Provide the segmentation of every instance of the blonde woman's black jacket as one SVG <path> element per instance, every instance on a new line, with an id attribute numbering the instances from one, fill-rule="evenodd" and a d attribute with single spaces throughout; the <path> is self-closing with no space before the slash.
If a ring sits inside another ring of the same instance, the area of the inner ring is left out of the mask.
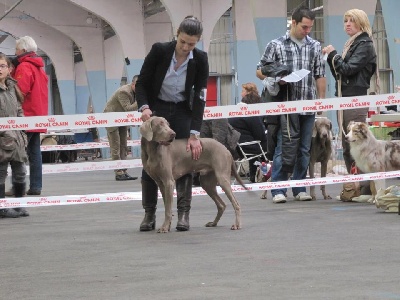
<path id="1" fill-rule="evenodd" d="M 364 32 L 358 36 L 350 47 L 344 59 L 339 54 L 338 56 L 336 50 L 332 51 L 328 56 L 328 61 L 332 74 L 336 79 L 333 63 L 334 63 L 337 73 L 342 75 L 342 96 L 350 96 L 367 95 L 367 91 L 370 86 L 370 81 L 377 68 L 376 60 L 377 58 L 373 42 L 366 32 Z M 337 96 L 337 80 L 336 83 L 336 91 L 335 95 Z"/>
<path id="2" fill-rule="evenodd" d="M 136 99 L 138 103 L 138 109 L 144 105 L 148 105 L 151 109 L 159 94 L 164 79 L 171 62 L 176 46 L 176 41 L 164 43 L 155 43 L 146 57 L 140 72 L 136 85 Z M 208 58 L 207 53 L 194 47 L 193 52 L 193 59 L 189 59 L 185 87 L 185 100 L 188 106 L 192 111 L 192 121 L 190 130 L 195 130 L 200 132 L 203 116 L 205 104 L 205 91 L 209 74 Z"/>

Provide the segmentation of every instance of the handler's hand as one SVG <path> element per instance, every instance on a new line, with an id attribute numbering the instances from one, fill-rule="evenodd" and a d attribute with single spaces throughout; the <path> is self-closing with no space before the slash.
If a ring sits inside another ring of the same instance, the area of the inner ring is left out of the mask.
<path id="1" fill-rule="evenodd" d="M 147 108 L 142 111 L 141 120 L 144 122 L 148 120 L 151 116 L 153 112 L 148 108 Z"/>
<path id="2" fill-rule="evenodd" d="M 192 159 L 194 160 L 198 160 L 202 152 L 202 147 L 199 139 L 198 139 L 194 137 L 190 137 L 187 144 L 186 149 L 187 152 L 191 151 L 192 153 Z"/>
<path id="3" fill-rule="evenodd" d="M 322 53 L 324 54 L 328 54 L 336 49 L 331 45 L 329 45 L 327 46 L 322 49 Z"/>

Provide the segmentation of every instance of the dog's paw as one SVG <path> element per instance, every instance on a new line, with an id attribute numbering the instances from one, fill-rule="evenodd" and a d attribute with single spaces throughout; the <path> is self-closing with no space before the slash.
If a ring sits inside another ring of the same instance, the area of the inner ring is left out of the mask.
<path id="1" fill-rule="evenodd" d="M 217 225 L 217 223 L 213 222 L 209 222 L 207 223 L 206 223 L 205 227 L 216 227 Z"/>
<path id="2" fill-rule="evenodd" d="M 267 196 L 263 193 L 260 197 L 260 199 L 267 199 Z"/>
<path id="3" fill-rule="evenodd" d="M 333 198 L 329 195 L 325 195 L 324 198 L 326 200 L 332 199 Z"/>
<path id="4" fill-rule="evenodd" d="M 235 224 L 231 226 L 231 230 L 237 230 L 241 229 L 240 225 Z"/>
<path id="5" fill-rule="evenodd" d="M 168 233 L 170 231 L 169 228 L 162 227 L 158 229 L 157 232 L 158 233 Z"/>

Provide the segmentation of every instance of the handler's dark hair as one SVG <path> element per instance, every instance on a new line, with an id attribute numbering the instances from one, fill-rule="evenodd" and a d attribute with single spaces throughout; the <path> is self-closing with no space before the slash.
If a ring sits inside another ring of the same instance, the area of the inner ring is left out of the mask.
<path id="1" fill-rule="evenodd" d="M 180 24 L 177 32 L 178 36 L 181 32 L 191 36 L 197 36 L 200 38 L 202 34 L 203 30 L 202 24 L 196 17 L 192 16 L 187 16 Z"/>
<path id="2" fill-rule="evenodd" d="M 293 12 L 292 16 L 292 20 L 295 20 L 296 23 L 298 23 L 302 21 L 303 17 L 311 20 L 315 20 L 315 12 L 304 6 L 300 6 Z"/>

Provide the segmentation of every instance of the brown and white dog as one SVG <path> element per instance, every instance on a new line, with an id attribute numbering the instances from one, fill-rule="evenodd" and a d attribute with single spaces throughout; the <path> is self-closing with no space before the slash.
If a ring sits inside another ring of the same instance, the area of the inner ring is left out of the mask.
<path id="1" fill-rule="evenodd" d="M 220 219 L 226 207 L 226 205 L 217 192 L 216 186 L 219 185 L 231 202 L 235 212 L 235 221 L 231 228 L 233 230 L 241 229 L 241 211 L 240 206 L 232 191 L 231 184 L 231 175 L 234 175 L 237 181 L 246 189 L 241 179 L 237 173 L 234 161 L 231 154 L 224 145 L 211 138 L 201 138 L 202 152 L 198 160 L 193 160 L 191 151 L 186 151 L 187 139 L 181 139 L 175 140 L 175 132 L 170 128 L 166 119 L 159 117 L 152 117 L 141 125 L 140 132 L 142 136 L 141 143 L 141 156 L 144 170 L 155 180 L 163 196 L 165 208 L 165 220 L 158 232 L 165 233 L 170 231 L 172 216 L 172 211 L 173 193 L 175 185 L 175 180 L 186 174 L 196 172 L 200 172 L 200 182 L 202 187 L 214 201 L 218 211 L 214 221 L 207 223 L 205 227 L 215 227 Z"/>
<path id="2" fill-rule="evenodd" d="M 400 170 L 400 141 L 391 141 L 377 140 L 366 124 L 361 122 L 355 122 L 351 121 L 348 126 L 348 133 L 345 137 L 346 141 L 350 143 L 350 152 L 355 161 L 357 167 L 364 173 L 368 173 L 390 171 Z M 380 182 L 375 182 L 371 179 L 370 186 L 372 194 L 372 201 L 374 201 L 378 188 L 384 188 Z M 380 185 L 377 187 L 377 183 Z"/>
<path id="3" fill-rule="evenodd" d="M 309 171 L 310 178 L 315 178 L 315 163 L 320 162 L 321 164 L 321 177 L 326 177 L 329 159 L 331 158 L 332 148 L 332 123 L 328 118 L 320 117 L 316 118 L 312 134 L 312 138 L 310 154 Z M 321 185 L 320 189 L 323 195 L 324 199 L 331 199 L 331 197 L 327 194 L 325 189 L 325 185 Z M 315 186 L 310 186 L 310 195 L 312 198 L 312 200 L 316 200 Z"/>

